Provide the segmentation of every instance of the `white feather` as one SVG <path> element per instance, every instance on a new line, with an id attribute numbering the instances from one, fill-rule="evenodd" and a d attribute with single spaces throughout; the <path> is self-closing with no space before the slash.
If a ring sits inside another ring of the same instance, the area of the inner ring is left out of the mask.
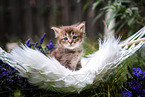
<path id="1" fill-rule="evenodd" d="M 55 91 L 72 92 L 79 92 L 84 89 L 89 85 L 94 83 L 92 82 L 98 82 L 96 81 L 102 80 L 102 78 L 107 71 L 111 69 L 115 68 L 124 60 L 130 56 L 141 47 L 144 43 L 145 42 L 141 42 L 137 45 L 133 45 L 130 47 L 124 46 L 126 47 L 122 48 L 118 45 L 120 40 L 116 40 L 113 36 L 109 38 L 104 40 L 103 43 L 100 40 L 99 49 L 99 50 L 92 54 L 87 57 L 89 58 L 82 58 L 81 62 L 83 67 L 80 70 L 76 71 L 72 71 L 68 69 L 67 69 L 63 66 L 53 57 L 47 57 L 43 54 L 37 50 L 34 50 L 23 45 L 21 47 L 17 46 L 9 53 L 5 52 L 1 47 L 0 50 L 0 59 L 4 62 L 15 68 L 19 71 L 21 76 L 28 78 L 28 80 L 32 83 L 41 87 L 41 88 L 50 89 Z M 138 39 L 142 37 L 145 33 L 145 27 L 142 29 L 134 35 L 128 38 L 124 43 Z"/>

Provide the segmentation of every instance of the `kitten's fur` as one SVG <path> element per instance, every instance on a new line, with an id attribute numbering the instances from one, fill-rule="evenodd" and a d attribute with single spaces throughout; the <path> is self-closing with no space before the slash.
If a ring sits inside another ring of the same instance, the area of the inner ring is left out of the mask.
<path id="1" fill-rule="evenodd" d="M 69 68 L 71 70 L 77 70 L 81 68 L 82 67 L 81 64 L 80 59 L 81 61 L 82 53 L 83 53 L 82 44 L 84 38 L 85 30 L 85 22 L 82 22 L 82 23 L 69 26 L 63 26 L 59 28 L 57 27 L 52 27 L 52 29 L 53 29 L 55 33 L 55 37 L 57 38 L 57 48 L 52 52 L 50 56 L 54 56 L 59 62 L 67 68 Z"/>

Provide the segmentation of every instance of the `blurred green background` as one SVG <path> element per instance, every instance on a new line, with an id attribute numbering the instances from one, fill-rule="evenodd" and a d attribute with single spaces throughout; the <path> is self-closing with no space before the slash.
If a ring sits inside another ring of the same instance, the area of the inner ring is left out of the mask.
<path id="1" fill-rule="evenodd" d="M 43 33 L 47 33 L 47 38 L 48 40 L 52 39 L 53 41 L 54 37 L 54 34 L 50 27 L 54 26 L 71 25 L 82 21 L 86 21 L 86 31 L 88 39 L 95 40 L 102 36 L 105 32 L 104 27 L 105 29 L 105 25 L 109 25 L 112 19 L 116 20 L 112 26 L 112 29 L 114 29 L 114 33 L 118 35 L 124 35 L 125 37 L 130 35 L 138 30 L 145 25 L 145 21 L 144 17 L 145 13 L 145 1 L 143 0 L 0 0 L 0 45 L 3 46 L 8 42 L 16 42 L 21 41 L 22 43 L 29 38 L 34 40 L 34 41 L 38 39 Z M 106 21 L 106 16 L 108 16 L 108 17 Z M 111 9 L 111 13 L 109 10 Z M 110 13 L 109 15 L 106 13 Z"/>

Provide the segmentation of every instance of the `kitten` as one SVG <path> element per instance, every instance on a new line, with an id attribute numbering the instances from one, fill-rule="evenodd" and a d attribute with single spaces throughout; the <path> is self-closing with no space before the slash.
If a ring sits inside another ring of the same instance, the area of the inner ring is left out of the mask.
<path id="1" fill-rule="evenodd" d="M 57 47 L 50 55 L 50 56 L 54 56 L 59 62 L 67 68 L 69 68 L 71 70 L 79 70 L 82 66 L 80 60 L 81 62 L 82 53 L 83 55 L 82 43 L 84 38 L 85 32 L 85 22 L 82 22 L 82 23 L 69 26 L 63 26 L 59 28 L 57 27 L 52 27 L 52 29 L 53 29 L 55 33 L 55 37 L 57 38 Z"/>

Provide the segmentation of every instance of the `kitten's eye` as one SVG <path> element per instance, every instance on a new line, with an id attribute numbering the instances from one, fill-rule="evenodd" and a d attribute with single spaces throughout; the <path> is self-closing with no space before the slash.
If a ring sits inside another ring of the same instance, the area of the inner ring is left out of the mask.
<path id="1" fill-rule="evenodd" d="M 77 36 L 73 36 L 73 39 L 77 39 Z"/>
<path id="2" fill-rule="evenodd" d="M 65 40 L 65 41 L 69 39 L 67 37 L 63 39 Z"/>

